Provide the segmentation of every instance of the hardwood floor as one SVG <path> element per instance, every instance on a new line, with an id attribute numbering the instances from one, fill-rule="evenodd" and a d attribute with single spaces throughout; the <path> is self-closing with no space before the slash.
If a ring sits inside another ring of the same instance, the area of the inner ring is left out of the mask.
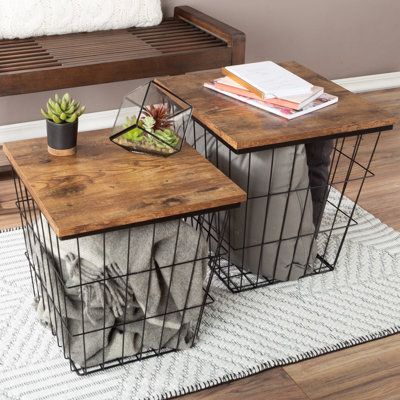
<path id="1" fill-rule="evenodd" d="M 14 188 L 13 181 L 9 179 L 4 180 L 0 180 L 0 230 L 6 228 L 15 227 L 21 225 L 20 220 L 15 203 L 15 193 Z"/>
<path id="2" fill-rule="evenodd" d="M 374 399 L 391 400 L 400 399 L 400 343 L 399 334 L 383 340 L 368 343 L 338 352 L 290 366 L 284 367 L 285 372 L 299 385 L 309 398 L 315 400 L 370 400 Z"/>
<path id="3" fill-rule="evenodd" d="M 251 377 L 182 397 L 186 400 L 233 400 L 237 399 L 256 400 L 266 399 L 273 400 L 400 400 L 400 335 L 393 336 L 288 366 L 269 370 Z M 395 131 L 383 133 L 372 168 L 376 176 L 366 181 L 359 204 L 387 224 L 400 231 L 400 125 Z M 19 218 L 16 213 L 12 180 L 0 180 L 0 229 L 19 225 Z M 364 97 L 379 104 L 400 118 L 400 88 L 363 94 Z M 350 187 L 347 193 L 350 197 L 354 196 L 355 190 Z"/>

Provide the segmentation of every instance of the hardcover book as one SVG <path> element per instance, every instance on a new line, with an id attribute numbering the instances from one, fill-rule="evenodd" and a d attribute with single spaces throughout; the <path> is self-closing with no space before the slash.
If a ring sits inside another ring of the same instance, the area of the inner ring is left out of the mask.
<path id="1" fill-rule="evenodd" d="M 310 103 L 302 110 L 296 110 L 286 107 L 279 106 L 277 105 L 269 104 L 262 100 L 258 100 L 242 96 L 229 92 L 224 91 L 215 87 L 214 83 L 205 83 L 204 86 L 212 90 L 245 103 L 264 110 L 284 118 L 290 120 L 315 111 L 324 108 L 337 102 L 339 97 L 331 95 L 327 93 L 324 93 L 316 99 L 315 99 Z"/>
<path id="2" fill-rule="evenodd" d="M 323 94 L 324 90 L 322 87 L 317 86 L 313 86 L 310 91 L 306 93 L 301 95 L 291 96 L 287 96 L 283 98 L 278 98 L 272 97 L 263 99 L 256 94 L 250 91 L 245 87 L 239 84 L 230 78 L 228 77 L 223 77 L 214 80 L 213 83 L 215 87 L 224 91 L 233 93 L 242 96 L 250 98 L 257 100 L 262 100 L 269 104 L 273 104 L 279 106 L 291 108 L 295 110 L 300 110 L 315 99 L 319 97 Z"/>
<path id="3" fill-rule="evenodd" d="M 288 96 L 293 96 L 307 93 L 311 91 L 313 85 L 305 80 L 271 61 L 245 64 L 240 65 L 228 66 L 222 69 L 223 74 L 229 77 L 263 99 L 274 97 L 281 98 Z"/>

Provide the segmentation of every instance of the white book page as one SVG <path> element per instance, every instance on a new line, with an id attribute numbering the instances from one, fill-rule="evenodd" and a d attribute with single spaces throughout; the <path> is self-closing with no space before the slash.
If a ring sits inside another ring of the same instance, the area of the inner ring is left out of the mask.
<path id="1" fill-rule="evenodd" d="M 263 62 L 253 63 L 226 67 L 226 69 L 264 93 L 264 94 L 280 98 L 284 96 L 292 96 L 309 92 L 313 86 L 312 84 L 283 68 L 271 61 L 267 61 Z"/>

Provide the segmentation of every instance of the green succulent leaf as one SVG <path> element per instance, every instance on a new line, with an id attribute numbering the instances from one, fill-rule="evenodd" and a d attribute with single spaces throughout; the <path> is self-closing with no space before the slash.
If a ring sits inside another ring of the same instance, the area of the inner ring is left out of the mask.
<path id="1" fill-rule="evenodd" d="M 86 108 L 85 106 L 82 106 L 77 113 L 78 117 L 80 116 L 85 112 Z"/>
<path id="2" fill-rule="evenodd" d="M 141 128 L 137 127 L 134 128 L 124 133 L 124 134 L 121 136 L 127 140 L 134 142 L 139 142 L 143 140 L 144 136 L 144 132 Z"/>
<path id="3" fill-rule="evenodd" d="M 63 122 L 57 115 L 53 114 L 50 116 L 53 118 L 51 118 L 55 123 L 59 123 L 58 124 Z"/>
<path id="4" fill-rule="evenodd" d="M 42 115 L 47 119 L 51 119 L 50 115 L 41 108 L 41 110 L 40 110 Z"/>
<path id="5" fill-rule="evenodd" d="M 68 106 L 68 103 L 67 102 L 63 100 L 64 101 L 62 101 L 60 106 L 63 111 L 67 111 L 66 110 Z"/>
<path id="6" fill-rule="evenodd" d="M 148 131 L 152 132 L 156 122 L 154 118 L 151 116 L 147 116 L 142 120 L 143 126 L 143 128 Z"/>
<path id="7" fill-rule="evenodd" d="M 80 105 L 81 104 L 71 97 L 67 92 L 61 97 L 56 93 L 54 97 L 54 101 L 52 98 L 48 99 L 46 106 L 47 112 L 42 107 L 41 113 L 45 118 L 53 121 L 56 123 L 75 122 L 85 111 L 85 107 Z"/>
<path id="8" fill-rule="evenodd" d="M 70 117 L 66 118 L 66 120 L 64 121 L 71 123 L 75 122 L 77 120 L 78 116 L 76 113 L 72 114 Z"/>
<path id="9" fill-rule="evenodd" d="M 67 103 L 71 101 L 71 97 L 70 97 L 69 93 L 65 93 L 62 99 L 62 101 L 65 101 Z"/>

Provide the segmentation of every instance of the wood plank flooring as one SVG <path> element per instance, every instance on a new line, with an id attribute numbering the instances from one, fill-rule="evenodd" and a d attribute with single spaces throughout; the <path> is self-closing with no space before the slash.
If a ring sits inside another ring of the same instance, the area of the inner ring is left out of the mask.
<path id="1" fill-rule="evenodd" d="M 271 400 L 400 400 L 400 335 L 393 336 L 281 368 L 269 370 L 251 377 L 182 397 L 186 400 L 233 400 L 237 399 L 256 400 L 266 399 Z M 394 229 L 400 230 L 400 125 L 395 131 L 383 133 L 372 168 L 377 177 L 367 179 L 359 204 Z M 19 218 L 16 212 L 12 180 L 0 180 L 0 229 L 19 225 Z M 363 94 L 366 99 L 375 102 L 400 118 L 400 88 Z M 348 197 L 354 196 L 355 189 L 349 188 Z"/>

